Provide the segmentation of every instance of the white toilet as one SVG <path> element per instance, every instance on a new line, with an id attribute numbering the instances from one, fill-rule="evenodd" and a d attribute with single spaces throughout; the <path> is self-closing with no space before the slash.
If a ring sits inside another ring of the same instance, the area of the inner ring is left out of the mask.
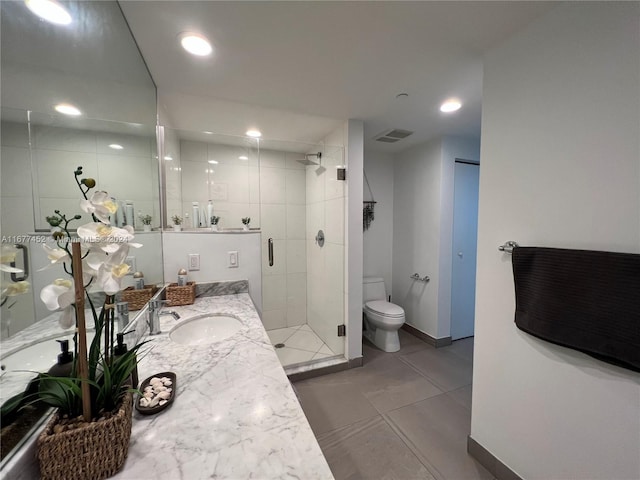
<path id="1" fill-rule="evenodd" d="M 363 331 L 363 335 L 379 348 L 386 352 L 395 352 L 400 349 L 400 345 L 398 331 L 405 322 L 405 314 L 403 308 L 387 301 L 384 279 L 379 277 L 365 277 L 363 280 L 363 309 L 366 329 Z"/>

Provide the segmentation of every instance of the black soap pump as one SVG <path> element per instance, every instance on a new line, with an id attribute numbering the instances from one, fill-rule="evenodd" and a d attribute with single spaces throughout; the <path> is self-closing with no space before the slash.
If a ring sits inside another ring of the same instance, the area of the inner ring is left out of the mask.
<path id="1" fill-rule="evenodd" d="M 125 333 L 120 332 L 116 334 L 117 344 L 114 350 L 114 358 L 118 358 L 125 354 L 128 350 L 127 346 L 124 342 L 124 335 L 135 332 L 133 330 Z M 132 384 L 133 388 L 137 388 L 139 381 L 137 364 L 137 360 L 131 375 Z"/>
<path id="2" fill-rule="evenodd" d="M 73 353 L 69 351 L 69 340 L 65 339 L 66 340 L 57 340 L 60 344 L 61 348 L 61 352 L 57 358 L 57 363 L 51 367 L 47 373 L 52 376 L 59 377 L 70 377 L 73 367 Z"/>

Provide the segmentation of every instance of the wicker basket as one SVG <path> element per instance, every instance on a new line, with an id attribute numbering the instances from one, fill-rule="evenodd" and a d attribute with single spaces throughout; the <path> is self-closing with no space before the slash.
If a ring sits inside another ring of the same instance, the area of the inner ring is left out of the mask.
<path id="1" fill-rule="evenodd" d="M 122 301 L 129 303 L 129 310 L 138 310 L 142 309 L 158 290 L 157 286 L 153 285 L 149 285 L 142 289 L 134 289 L 134 287 L 127 287 L 122 293 Z"/>
<path id="2" fill-rule="evenodd" d="M 190 305 L 194 303 L 195 299 L 195 289 L 196 285 L 195 282 L 188 282 L 186 286 L 179 286 L 175 283 L 170 284 L 166 289 L 166 298 L 168 306 L 175 306 Z"/>
<path id="3" fill-rule="evenodd" d="M 39 436 L 37 442 L 37 455 L 40 467 L 41 479 L 46 480 L 96 480 L 108 478 L 118 472 L 124 464 L 127 457 L 131 432 L 132 418 L 132 395 L 129 391 L 125 396 L 120 408 L 114 416 L 103 421 L 90 423 L 78 428 L 58 433 L 52 433 L 54 426 L 58 423 L 59 417 L 57 412 Z"/>

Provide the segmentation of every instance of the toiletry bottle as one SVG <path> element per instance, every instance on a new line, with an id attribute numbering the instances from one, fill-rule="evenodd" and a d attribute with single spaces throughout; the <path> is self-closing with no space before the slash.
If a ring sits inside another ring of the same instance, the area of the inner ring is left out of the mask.
<path id="1" fill-rule="evenodd" d="M 118 321 L 118 331 L 121 332 L 125 329 L 129 322 L 129 306 L 128 302 L 117 302 L 116 305 L 116 309 Z"/>
<path id="2" fill-rule="evenodd" d="M 117 359 L 126 353 L 128 350 L 127 346 L 124 342 L 124 335 L 135 332 L 133 330 L 126 333 L 117 333 L 116 337 L 117 339 L 117 344 L 114 350 L 114 360 Z M 137 362 L 136 358 L 136 364 L 132 372 L 131 376 L 132 384 L 133 388 L 137 388 L 139 382 Z"/>
<path id="3" fill-rule="evenodd" d="M 212 205 L 212 200 L 208 200 L 207 211 L 206 221 L 205 225 L 208 227 L 212 226 L 211 219 L 214 214 L 213 203 Z"/>
<path id="4" fill-rule="evenodd" d="M 47 373 L 52 376 L 59 377 L 70 377 L 73 366 L 73 353 L 69 351 L 69 341 L 65 339 L 66 340 L 57 340 L 60 344 L 61 348 L 61 352 L 57 358 L 57 363 L 51 367 Z"/>
<path id="5" fill-rule="evenodd" d="M 127 200 L 125 204 L 125 224 L 135 228 L 134 210 L 134 206 L 132 201 Z"/>
<path id="6" fill-rule="evenodd" d="M 193 228 L 199 228 L 200 211 L 198 202 L 192 202 L 192 216 Z"/>
<path id="7" fill-rule="evenodd" d="M 178 273 L 178 278 L 177 285 L 180 286 L 186 286 L 188 281 L 187 276 L 187 270 L 183 269 L 180 269 Z"/>
<path id="8" fill-rule="evenodd" d="M 185 229 L 190 227 L 191 226 L 192 226 L 189 221 L 190 220 L 190 216 L 188 212 L 185 212 L 184 217 L 184 227 Z"/>
<path id="9" fill-rule="evenodd" d="M 145 289 L 144 276 L 142 272 L 136 272 L 133 274 L 134 284 L 134 289 L 138 290 Z"/>
<path id="10" fill-rule="evenodd" d="M 119 206 L 112 215 L 109 215 L 109 220 L 111 224 L 117 226 L 115 227 L 119 227 L 118 220 L 118 210 L 120 210 Z M 118 206 L 118 202 L 115 197 L 111 197 L 111 201 L 116 205 L 116 208 Z"/>

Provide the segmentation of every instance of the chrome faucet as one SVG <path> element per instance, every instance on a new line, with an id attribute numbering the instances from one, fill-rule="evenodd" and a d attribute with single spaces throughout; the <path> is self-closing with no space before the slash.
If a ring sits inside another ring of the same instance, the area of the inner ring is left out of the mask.
<path id="1" fill-rule="evenodd" d="M 176 321 L 180 318 L 179 314 L 173 310 L 162 311 L 163 304 L 168 302 L 165 300 L 161 300 L 158 299 L 149 301 L 148 314 L 148 323 L 151 336 L 152 335 L 161 334 L 160 323 L 160 316 L 165 315 L 172 315 Z"/>

